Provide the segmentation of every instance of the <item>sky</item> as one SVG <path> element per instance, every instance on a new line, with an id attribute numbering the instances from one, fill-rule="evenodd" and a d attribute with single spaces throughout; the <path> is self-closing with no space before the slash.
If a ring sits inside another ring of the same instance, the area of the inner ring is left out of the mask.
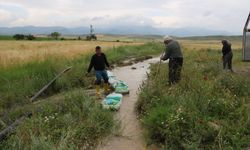
<path id="1" fill-rule="evenodd" d="M 214 30 L 218 30 L 229 31 L 233 33 L 241 33 L 250 9 L 250 0 L 125 0 L 121 1 L 115 0 L 0 0 L 0 26 L 4 27 L 25 26 L 29 25 L 38 26 L 58 26 L 71 27 L 88 26 L 91 24 L 98 27 L 125 26 L 151 26 L 157 28 L 183 28 L 187 27 L 198 28 L 204 28 Z"/>

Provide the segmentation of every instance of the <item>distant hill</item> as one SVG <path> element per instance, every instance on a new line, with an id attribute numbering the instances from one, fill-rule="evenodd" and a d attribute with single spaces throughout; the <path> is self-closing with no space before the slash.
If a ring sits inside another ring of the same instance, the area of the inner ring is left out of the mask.
<path id="1" fill-rule="evenodd" d="M 114 26 L 116 27 L 100 28 L 96 27 L 95 32 L 99 34 L 120 34 L 125 35 L 129 34 L 150 35 L 163 35 L 184 36 L 199 36 L 218 35 L 230 35 L 234 34 L 226 31 L 214 30 L 199 28 L 188 27 L 184 28 L 156 28 L 149 26 Z M 0 27 L 0 35 L 4 35 L 25 34 L 49 34 L 52 32 L 59 32 L 64 35 L 81 35 L 88 34 L 89 32 L 89 27 L 81 27 L 69 28 L 57 26 L 47 27 L 29 26 L 26 26 L 22 27 Z"/>
<path id="2" fill-rule="evenodd" d="M 22 27 L 10 27 L 12 28 L 4 27 L 0 27 L 0 34 L 2 35 L 6 35 L 23 34 L 49 34 L 53 32 L 57 32 L 61 33 L 65 35 L 77 35 L 90 32 L 89 31 L 89 28 L 85 27 L 69 28 L 53 26 L 54 27 L 41 27 L 29 26 L 26 26 Z"/>

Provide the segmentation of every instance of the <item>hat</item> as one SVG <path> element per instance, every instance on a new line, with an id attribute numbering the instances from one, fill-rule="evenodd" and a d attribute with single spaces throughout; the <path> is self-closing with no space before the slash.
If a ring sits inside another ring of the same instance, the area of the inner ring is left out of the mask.
<path id="1" fill-rule="evenodd" d="M 167 35 L 165 36 L 164 37 L 164 41 L 168 41 L 173 40 L 173 38 Z"/>
<path id="2" fill-rule="evenodd" d="M 231 44 L 228 40 L 224 39 L 223 38 L 222 43 L 223 45 L 227 45 L 231 46 Z"/>

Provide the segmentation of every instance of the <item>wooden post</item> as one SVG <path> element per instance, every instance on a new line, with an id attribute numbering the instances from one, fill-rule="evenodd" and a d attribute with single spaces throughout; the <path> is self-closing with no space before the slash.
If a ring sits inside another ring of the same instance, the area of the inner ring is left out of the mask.
<path id="1" fill-rule="evenodd" d="M 32 103 L 34 100 L 35 102 L 36 97 L 37 98 L 49 87 L 60 77 L 65 73 L 72 69 L 72 67 L 69 67 L 67 68 L 61 72 L 56 76 L 46 85 L 39 91 L 30 99 Z"/>
<path id="2" fill-rule="evenodd" d="M 28 113 L 24 115 L 18 119 L 13 123 L 6 128 L 0 132 L 0 142 L 4 140 L 4 139 L 15 131 L 16 127 L 22 123 L 27 117 L 31 117 L 35 112 L 34 104 L 31 104 L 34 106 L 32 106 L 33 108 L 32 113 Z M 73 67 L 68 67 L 57 75 L 46 85 L 30 99 L 32 103 L 37 97 L 38 97 L 50 86 L 60 77 L 65 73 L 69 71 Z"/>
<path id="3" fill-rule="evenodd" d="M 26 118 L 31 116 L 33 114 L 29 113 L 25 115 L 16 120 L 16 121 L 0 132 L 0 142 L 4 140 L 7 136 L 13 133 L 18 125 L 22 123 Z"/>

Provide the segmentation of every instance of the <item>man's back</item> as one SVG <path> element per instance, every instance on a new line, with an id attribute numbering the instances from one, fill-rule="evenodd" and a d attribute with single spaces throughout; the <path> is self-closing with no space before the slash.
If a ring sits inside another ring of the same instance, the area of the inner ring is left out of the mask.
<path id="1" fill-rule="evenodd" d="M 166 50 L 169 55 L 169 58 L 183 58 L 183 56 L 180 45 L 179 44 L 177 41 L 174 40 L 172 41 L 166 46 Z"/>

